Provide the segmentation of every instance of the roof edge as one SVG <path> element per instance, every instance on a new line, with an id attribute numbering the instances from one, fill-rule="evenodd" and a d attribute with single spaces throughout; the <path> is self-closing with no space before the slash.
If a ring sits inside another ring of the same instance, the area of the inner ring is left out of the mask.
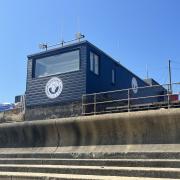
<path id="1" fill-rule="evenodd" d="M 89 42 L 86 40 L 84 40 L 82 41 L 69 44 L 59 47 L 50 49 L 46 51 L 43 51 L 35 53 L 28 55 L 27 56 L 28 59 L 33 58 L 33 57 L 48 53 L 59 50 L 69 47 L 77 45 L 80 45 Z"/>

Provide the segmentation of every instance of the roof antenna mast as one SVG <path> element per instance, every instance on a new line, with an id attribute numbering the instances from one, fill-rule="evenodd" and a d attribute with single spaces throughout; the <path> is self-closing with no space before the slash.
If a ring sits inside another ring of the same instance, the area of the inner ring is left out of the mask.
<path id="1" fill-rule="evenodd" d="M 63 24 L 61 24 L 61 43 L 62 47 L 64 44 L 63 31 Z"/>
<path id="2" fill-rule="evenodd" d="M 75 36 L 76 36 L 76 40 L 78 40 L 80 42 L 81 39 L 85 37 L 80 31 L 80 19 L 78 15 L 76 21 L 77 28 L 77 32 Z"/>
<path id="3" fill-rule="evenodd" d="M 64 41 L 63 34 L 63 22 L 61 25 L 61 32 L 60 36 L 61 38 L 61 42 L 59 43 L 54 44 L 50 45 L 46 44 L 48 43 L 43 43 L 39 44 L 39 48 L 41 49 L 45 49 L 46 51 L 50 48 L 57 47 L 55 46 L 60 46 L 61 44 L 62 48 L 65 44 L 68 44 L 72 42 L 76 41 L 80 42 L 81 40 L 81 39 L 85 38 L 85 35 L 84 35 L 79 31 L 80 27 L 79 23 L 79 19 L 77 17 L 77 28 L 78 30 L 76 34 L 75 35 L 75 39 L 67 41 Z"/>
<path id="4" fill-rule="evenodd" d="M 169 92 L 172 93 L 172 78 L 171 65 L 171 60 L 169 60 L 168 63 L 169 77 Z"/>
<path id="5" fill-rule="evenodd" d="M 80 40 L 84 38 L 86 36 L 84 35 L 79 32 L 77 32 L 76 35 L 76 41 L 77 39 L 80 43 Z"/>
<path id="6" fill-rule="evenodd" d="M 146 63 L 146 79 L 149 79 L 149 74 L 148 65 Z"/>

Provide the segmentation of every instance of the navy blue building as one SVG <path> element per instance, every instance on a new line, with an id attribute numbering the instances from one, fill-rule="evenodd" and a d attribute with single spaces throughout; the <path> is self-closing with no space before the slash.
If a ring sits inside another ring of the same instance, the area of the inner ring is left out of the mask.
<path id="1" fill-rule="evenodd" d="M 81 103 L 82 95 L 85 94 L 108 91 L 120 89 L 125 89 L 133 87 L 137 87 L 149 86 L 149 84 L 137 76 L 112 58 L 94 45 L 87 41 L 83 41 L 68 45 L 58 48 L 34 54 L 28 56 L 27 78 L 26 93 L 26 112 L 27 119 L 43 119 L 42 115 L 45 114 L 47 118 L 69 116 L 81 113 Z M 38 108 L 40 112 L 37 112 Z"/>

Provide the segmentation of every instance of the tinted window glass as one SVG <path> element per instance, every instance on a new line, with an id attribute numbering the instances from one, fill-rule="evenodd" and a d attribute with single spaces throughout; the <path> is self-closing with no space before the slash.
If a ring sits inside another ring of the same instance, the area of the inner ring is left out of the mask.
<path id="1" fill-rule="evenodd" d="M 99 59 L 97 55 L 94 55 L 94 67 L 95 65 L 94 70 L 95 74 L 97 74 L 98 76 L 99 72 Z"/>
<path id="2" fill-rule="evenodd" d="M 116 70 L 112 69 L 112 82 L 114 85 L 115 81 L 115 71 Z"/>
<path id="3" fill-rule="evenodd" d="M 51 75 L 55 74 L 59 74 L 74 71 L 79 70 L 80 62 L 79 54 L 79 50 L 75 50 L 77 51 L 73 51 L 56 55 L 43 58 L 39 59 L 36 60 L 35 71 L 35 77 L 42 77 Z"/>
<path id="4" fill-rule="evenodd" d="M 99 56 L 94 53 L 90 52 L 90 70 L 93 72 L 97 75 L 99 75 Z"/>
<path id="5" fill-rule="evenodd" d="M 92 72 L 94 68 L 93 65 L 94 67 L 93 58 L 93 53 L 91 51 L 90 56 L 90 69 Z"/>

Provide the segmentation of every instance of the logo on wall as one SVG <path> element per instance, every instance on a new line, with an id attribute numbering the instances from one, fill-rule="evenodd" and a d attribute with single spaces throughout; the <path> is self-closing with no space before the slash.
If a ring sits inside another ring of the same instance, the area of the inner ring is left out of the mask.
<path id="1" fill-rule="evenodd" d="M 138 92 L 138 85 L 137 81 L 135 77 L 133 77 L 132 80 L 132 89 L 135 94 Z"/>
<path id="2" fill-rule="evenodd" d="M 55 77 L 51 79 L 47 82 L 45 89 L 45 92 L 48 98 L 49 97 L 50 99 L 54 99 L 56 98 L 61 94 L 63 87 L 63 85 L 62 80 L 56 77 Z"/>

